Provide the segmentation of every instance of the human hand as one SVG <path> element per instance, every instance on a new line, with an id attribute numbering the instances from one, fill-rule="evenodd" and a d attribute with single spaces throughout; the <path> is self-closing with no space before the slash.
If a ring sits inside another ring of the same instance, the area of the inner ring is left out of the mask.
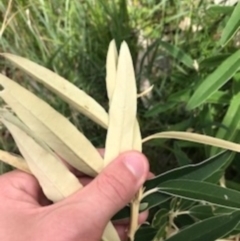
<path id="1" fill-rule="evenodd" d="M 145 157 L 141 153 L 135 152 L 128 152 L 122 154 L 115 160 L 97 177 L 90 183 L 86 187 L 60 202 L 50 205 L 50 203 L 43 194 L 37 180 L 31 175 L 18 171 L 13 171 L 0 176 L 0 240 L 9 241 L 43 241 L 52 241 L 56 240 L 61 241 L 99 241 L 106 225 L 114 214 L 116 213 L 128 203 L 147 178 L 148 174 L 148 163 Z M 116 227 L 122 240 L 126 239 L 126 223 L 117 223 Z M 90 181 L 84 177 L 80 177 L 81 181 L 87 183 Z"/>

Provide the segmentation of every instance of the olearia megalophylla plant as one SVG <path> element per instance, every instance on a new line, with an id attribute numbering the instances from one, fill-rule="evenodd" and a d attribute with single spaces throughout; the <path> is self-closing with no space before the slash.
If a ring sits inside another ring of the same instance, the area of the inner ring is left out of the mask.
<path id="1" fill-rule="evenodd" d="M 0 119 L 12 135 L 23 157 L 13 155 L 5 151 L 0 150 L 0 159 L 5 162 L 19 169 L 33 174 L 38 180 L 46 196 L 54 202 L 60 201 L 83 187 L 78 180 L 67 168 L 63 163 L 62 159 L 81 172 L 93 177 L 100 173 L 112 160 L 122 152 L 130 150 L 142 151 L 142 144 L 154 138 L 170 138 L 196 142 L 210 145 L 239 152 L 240 145 L 208 136 L 185 132 L 160 132 L 144 138 L 141 137 L 140 127 L 137 118 L 137 98 L 152 90 L 152 87 L 138 95 L 133 64 L 130 52 L 126 41 L 121 44 L 119 55 L 114 40 L 110 43 L 107 56 L 106 71 L 106 87 L 109 100 L 109 108 L 108 112 L 91 97 L 68 81 L 51 71 L 27 59 L 7 53 L 0 54 L 5 58 L 30 75 L 32 79 L 41 83 L 47 88 L 56 94 L 71 106 L 107 130 L 104 159 L 101 157 L 97 150 L 87 138 L 66 118 L 59 113 L 48 104 L 26 89 L 4 75 L 0 74 L 0 84 L 3 89 L 0 93 L 0 97 L 4 100 L 8 108 L 0 108 Z M 150 208 L 147 202 L 141 203 L 142 199 L 159 189 L 153 188 L 145 193 L 142 187 L 130 203 L 130 216 L 129 241 L 134 241 L 135 234 L 139 227 L 137 222 L 139 211 Z M 119 237 L 111 222 L 108 223 L 101 241 L 120 241 Z"/>

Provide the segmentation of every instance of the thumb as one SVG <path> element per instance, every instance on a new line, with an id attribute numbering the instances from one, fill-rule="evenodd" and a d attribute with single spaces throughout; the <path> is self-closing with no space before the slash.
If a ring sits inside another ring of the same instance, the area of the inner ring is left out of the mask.
<path id="1" fill-rule="evenodd" d="M 102 173 L 97 176 L 95 180 L 91 182 L 88 186 L 82 190 L 86 192 L 85 195 L 86 199 L 92 204 L 91 208 L 91 212 L 94 216 L 94 219 L 103 222 L 107 223 L 112 217 L 115 214 L 128 203 L 129 203 L 139 189 L 147 178 L 149 170 L 149 165 L 147 160 L 145 156 L 141 153 L 134 151 L 130 151 L 122 154 L 118 157 L 110 164 L 104 169 Z"/>

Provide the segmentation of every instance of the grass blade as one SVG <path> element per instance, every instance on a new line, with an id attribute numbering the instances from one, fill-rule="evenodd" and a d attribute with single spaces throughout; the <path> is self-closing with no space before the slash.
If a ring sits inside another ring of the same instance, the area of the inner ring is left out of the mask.
<path id="1" fill-rule="evenodd" d="M 220 126 L 215 136 L 217 138 L 232 141 L 234 141 L 238 132 L 239 126 L 239 118 L 238 114 L 240 110 L 240 104 L 239 106 L 240 100 L 240 93 L 239 93 L 232 97 L 230 104 L 226 113 L 221 124 L 227 128 L 224 128 Z M 215 147 L 212 147 L 210 151 L 210 154 L 213 155 L 219 152 L 219 149 Z"/>
<path id="2" fill-rule="evenodd" d="M 213 73 L 208 76 L 201 82 L 196 90 L 188 102 L 187 107 L 190 110 L 195 108 L 202 104 L 212 95 L 224 85 L 229 79 L 233 77 L 235 73 L 239 70 L 240 66 L 240 50 L 238 50 L 223 62 Z"/>
<path id="3" fill-rule="evenodd" d="M 240 26 L 240 2 L 238 2 L 238 3 L 234 9 L 223 31 L 221 36 L 220 43 L 223 46 L 227 44 L 235 34 L 238 30 Z"/>
<path id="4" fill-rule="evenodd" d="M 191 57 L 178 47 L 170 44 L 164 41 L 159 41 L 159 45 L 173 57 L 180 62 L 181 62 L 186 66 L 190 68 L 195 68 L 194 60 Z"/>
<path id="5" fill-rule="evenodd" d="M 96 101 L 74 85 L 60 76 L 44 67 L 37 64 L 25 58 L 11 54 L 7 53 L 2 53 L 1 55 L 6 58 L 10 61 L 15 65 L 23 70 L 31 76 L 35 80 L 45 85 L 45 86 L 56 94 L 70 105 L 97 123 L 107 129 L 108 121 L 108 116 L 105 110 Z"/>

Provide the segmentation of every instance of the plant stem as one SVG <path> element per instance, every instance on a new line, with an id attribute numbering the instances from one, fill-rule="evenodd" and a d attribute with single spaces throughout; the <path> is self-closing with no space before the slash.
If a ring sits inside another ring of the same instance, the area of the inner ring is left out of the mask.
<path id="1" fill-rule="evenodd" d="M 137 193 L 131 202 L 130 207 L 131 207 L 130 224 L 128 235 L 128 241 L 134 241 L 134 237 L 136 232 L 138 228 L 138 220 L 140 204 L 142 198 L 143 192 L 143 188 L 141 188 Z"/>

